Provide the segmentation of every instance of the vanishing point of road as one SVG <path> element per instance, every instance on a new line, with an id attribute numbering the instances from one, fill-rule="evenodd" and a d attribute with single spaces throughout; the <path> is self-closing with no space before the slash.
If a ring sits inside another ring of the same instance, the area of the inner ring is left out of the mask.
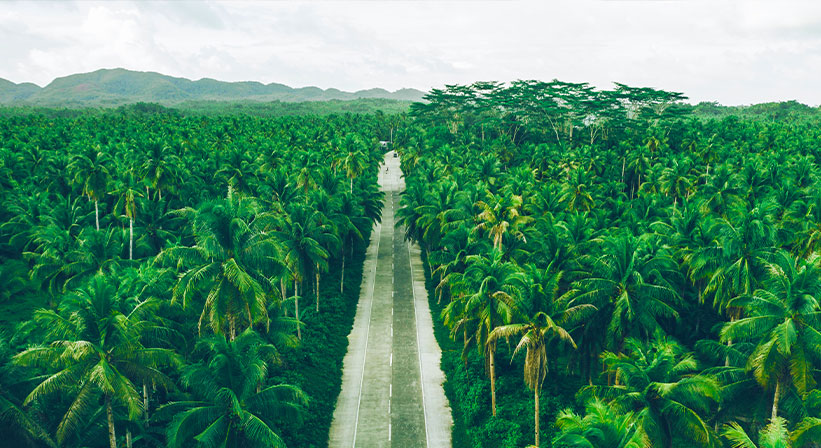
<path id="1" fill-rule="evenodd" d="M 404 184 L 398 158 L 388 151 L 380 168 L 379 183 L 385 194 L 381 223 L 375 225 L 364 263 L 360 297 L 344 363 L 341 392 L 338 398 L 331 428 L 329 444 L 330 448 L 368 447 L 387 447 L 410 448 L 416 447 L 447 448 L 451 446 L 451 412 L 442 386 L 444 376 L 440 368 L 441 351 L 434 336 L 419 248 L 405 241 L 403 230 L 395 227 L 394 212 L 399 203 L 399 196 Z"/>

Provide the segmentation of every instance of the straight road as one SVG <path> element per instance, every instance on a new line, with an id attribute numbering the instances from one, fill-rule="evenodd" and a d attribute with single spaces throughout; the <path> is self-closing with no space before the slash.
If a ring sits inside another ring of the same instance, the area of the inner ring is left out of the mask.
<path id="1" fill-rule="evenodd" d="M 441 352 L 434 338 L 419 249 L 403 240 L 404 231 L 395 227 L 394 211 L 399 206 L 400 192 L 405 187 L 398 159 L 389 151 L 380 170 L 379 183 L 385 194 L 381 223 L 374 227 L 364 266 L 360 298 L 353 328 L 349 336 L 349 348 L 344 360 L 342 389 L 338 398 L 330 433 L 329 446 L 333 448 L 363 447 L 421 447 L 442 448 L 451 447 L 451 412 L 442 387 L 444 376 L 440 368 Z"/>

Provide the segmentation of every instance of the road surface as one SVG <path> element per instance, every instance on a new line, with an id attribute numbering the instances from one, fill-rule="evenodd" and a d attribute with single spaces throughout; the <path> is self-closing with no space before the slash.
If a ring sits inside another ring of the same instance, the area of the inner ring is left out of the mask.
<path id="1" fill-rule="evenodd" d="M 451 412 L 442 387 L 444 376 L 440 368 L 441 352 L 433 334 L 432 321 L 424 284 L 424 275 L 418 247 L 405 242 L 403 229 L 395 227 L 394 211 L 399 207 L 400 193 L 404 186 L 398 159 L 389 151 L 379 173 L 379 184 L 385 195 L 381 223 L 374 226 L 364 265 L 360 297 L 343 369 L 342 389 L 338 398 L 331 428 L 329 444 L 330 448 L 367 447 L 386 447 L 409 448 L 416 447 L 447 448 L 451 446 Z"/>

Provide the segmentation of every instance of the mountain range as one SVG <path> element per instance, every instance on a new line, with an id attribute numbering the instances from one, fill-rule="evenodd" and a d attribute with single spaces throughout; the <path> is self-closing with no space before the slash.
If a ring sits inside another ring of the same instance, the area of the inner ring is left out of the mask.
<path id="1" fill-rule="evenodd" d="M 402 89 L 392 92 L 378 88 L 349 92 L 331 88 L 306 87 L 294 88 L 278 83 L 263 84 L 258 82 L 225 82 L 207 78 L 194 81 L 189 79 L 169 76 L 154 72 L 141 72 L 118 68 L 100 70 L 57 78 L 45 87 L 40 87 L 32 83 L 16 83 L 0 78 L 0 105 L 25 105 L 59 107 L 112 107 L 139 102 L 147 102 L 171 105 L 195 101 L 212 101 L 233 102 L 242 101 L 269 102 L 273 101 L 292 102 L 368 99 L 376 98 L 403 101 L 421 101 L 425 92 L 414 89 Z"/>

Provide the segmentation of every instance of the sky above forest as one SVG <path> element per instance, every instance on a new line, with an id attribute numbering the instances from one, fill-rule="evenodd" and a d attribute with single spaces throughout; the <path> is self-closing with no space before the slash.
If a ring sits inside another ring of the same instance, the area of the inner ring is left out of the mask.
<path id="1" fill-rule="evenodd" d="M 197 79 L 206 77 L 227 81 L 256 81 L 347 90 L 413 87 L 421 90 L 480 80 L 557 79 L 611 88 L 611 81 L 683 92 L 693 101 L 714 101 L 731 105 L 795 99 L 811 105 L 821 104 L 821 2 L 805 1 L 572 1 L 565 2 L 473 1 L 322 1 L 192 2 L 180 0 L 140 2 L 42 1 L 3 1 L 0 10 L 0 77 L 15 82 L 33 82 L 43 87 L 58 76 L 118 67 Z"/>

